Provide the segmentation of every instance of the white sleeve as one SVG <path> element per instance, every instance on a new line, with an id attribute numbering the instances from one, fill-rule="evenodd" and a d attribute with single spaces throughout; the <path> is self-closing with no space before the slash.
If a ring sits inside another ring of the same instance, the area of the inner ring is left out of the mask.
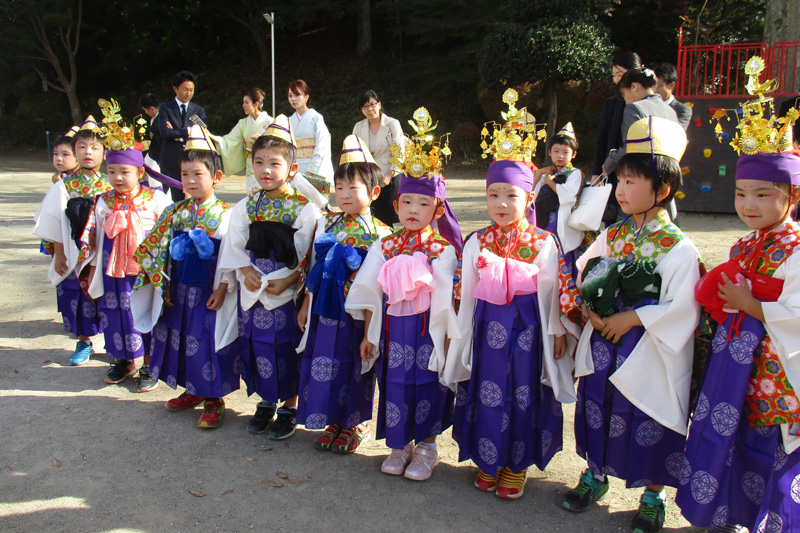
<path id="1" fill-rule="evenodd" d="M 452 303 L 453 297 L 453 284 L 457 263 L 456 249 L 452 246 L 448 246 L 432 263 L 434 289 L 431 295 L 431 301 L 429 325 L 429 333 L 433 342 L 434 350 L 429 362 L 428 370 L 436 372 L 442 377 L 445 367 L 445 346 L 446 338 L 457 338 L 461 335 Z"/>
<path id="2" fill-rule="evenodd" d="M 365 311 L 371 311 L 372 315 L 369 327 L 366 333 L 367 340 L 374 345 L 373 358 L 368 362 L 362 362 L 362 372 L 368 371 L 374 364 L 380 353 L 380 342 L 383 324 L 384 298 L 383 290 L 377 281 L 379 272 L 385 261 L 381 246 L 382 238 L 372 244 L 350 288 L 345 304 L 346 311 L 356 320 L 365 320 Z"/>
<path id="3" fill-rule="evenodd" d="M 699 320 L 700 307 L 694 297 L 694 289 L 699 277 L 699 253 L 690 239 L 684 238 L 669 251 L 659 262 L 655 271 L 662 277 L 659 303 L 638 308 L 636 312 L 645 328 L 643 336 L 621 367 L 609 379 L 635 406 L 666 427 L 684 435 L 687 431 L 689 395 L 693 360 L 694 336 Z"/>
<path id="4" fill-rule="evenodd" d="M 66 214 L 66 208 L 69 197 L 62 179 L 51 186 L 37 210 L 34 219 L 34 225 L 33 234 L 45 240 L 62 244 L 67 262 L 67 272 L 63 275 L 59 275 L 55 270 L 55 262 L 51 260 L 48 271 L 48 279 L 54 287 L 59 284 L 74 271 L 78 263 L 79 250 L 71 236 L 71 226 Z"/>
<path id="5" fill-rule="evenodd" d="M 104 241 L 106 236 L 103 228 L 106 217 L 111 211 L 104 202 L 95 202 L 95 217 L 96 221 L 95 234 L 95 246 L 94 250 L 78 268 L 81 272 L 88 265 L 95 266 L 94 275 L 88 281 L 89 285 L 88 292 L 90 297 L 94 299 L 98 298 L 104 294 L 104 286 L 103 277 L 104 275 L 102 259 L 103 255 Z"/>
<path id="6" fill-rule="evenodd" d="M 333 172 L 331 160 L 331 136 L 326 126 L 322 114 L 316 113 L 314 121 L 315 147 L 311 162 L 308 168 L 308 171 L 322 176 L 329 180 L 333 180 Z"/>
<path id="7" fill-rule="evenodd" d="M 235 341 L 238 336 L 238 288 L 234 271 L 222 271 L 219 266 L 222 253 L 222 245 L 220 245 L 220 252 L 218 256 L 213 288 L 217 290 L 222 282 L 227 284 L 225 299 L 221 308 L 216 312 L 215 331 L 215 349 L 219 350 Z M 232 208 L 222 214 L 219 225 L 213 237 L 223 242 L 229 231 L 232 212 Z"/>
<path id="8" fill-rule="evenodd" d="M 798 325 L 800 321 L 800 251 L 787 258 L 776 270 L 774 277 L 785 279 L 781 294 L 776 302 L 762 302 L 762 308 L 765 320 L 765 327 L 776 347 L 778 356 L 790 382 L 797 389 L 800 385 L 800 329 Z"/>
<path id="9" fill-rule="evenodd" d="M 458 383 L 469 379 L 471 374 L 474 332 L 474 319 L 477 302 L 473 294 L 479 278 L 476 262 L 481 250 L 477 236 L 473 234 L 465 243 L 462 253 L 461 286 L 461 299 L 457 317 L 458 337 L 454 335 L 449 347 L 444 370 L 440 378 L 442 384 L 455 390 Z"/>
<path id="10" fill-rule="evenodd" d="M 571 228 L 568 224 L 569 217 L 576 202 L 581 186 L 583 180 L 581 170 L 575 169 L 568 176 L 564 184 L 556 184 L 556 193 L 559 200 L 559 204 L 557 226 L 557 232 L 564 252 L 569 252 L 575 249 L 582 243 L 584 232 Z"/>

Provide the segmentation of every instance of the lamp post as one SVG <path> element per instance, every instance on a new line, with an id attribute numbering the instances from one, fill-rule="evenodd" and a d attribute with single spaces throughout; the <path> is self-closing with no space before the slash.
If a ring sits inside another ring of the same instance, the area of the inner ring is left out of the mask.
<path id="1" fill-rule="evenodd" d="M 271 52 L 271 69 L 272 91 L 272 116 L 274 120 L 276 110 L 276 100 L 275 77 L 275 46 L 274 42 L 275 20 L 275 15 L 273 11 L 269 13 L 264 13 L 263 16 L 266 21 L 270 26 Z"/>

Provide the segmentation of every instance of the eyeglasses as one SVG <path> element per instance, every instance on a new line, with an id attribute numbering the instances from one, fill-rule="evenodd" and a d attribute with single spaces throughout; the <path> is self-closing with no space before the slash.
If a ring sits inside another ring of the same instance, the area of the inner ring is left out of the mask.
<path id="1" fill-rule="evenodd" d="M 366 104 L 361 107 L 362 110 L 374 109 L 380 104 L 377 102 L 371 102 Z"/>

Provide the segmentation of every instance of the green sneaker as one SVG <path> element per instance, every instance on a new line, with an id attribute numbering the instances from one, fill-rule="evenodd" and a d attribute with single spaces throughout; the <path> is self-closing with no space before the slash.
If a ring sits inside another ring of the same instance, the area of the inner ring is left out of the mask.
<path id="1" fill-rule="evenodd" d="M 609 487 L 608 481 L 602 483 L 596 479 L 590 469 L 586 469 L 582 474 L 578 485 L 573 489 L 568 492 L 562 504 L 565 509 L 574 512 L 584 512 L 595 502 L 605 499 L 608 493 Z"/>
<path id="2" fill-rule="evenodd" d="M 660 498 L 659 494 L 649 490 L 645 490 L 640 500 L 639 512 L 634 516 L 631 525 L 631 533 L 655 533 L 662 529 L 665 519 L 665 502 Z"/>

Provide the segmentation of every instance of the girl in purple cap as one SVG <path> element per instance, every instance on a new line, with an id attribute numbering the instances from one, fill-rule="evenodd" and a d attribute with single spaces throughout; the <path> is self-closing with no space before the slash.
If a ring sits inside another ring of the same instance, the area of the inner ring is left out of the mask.
<path id="1" fill-rule="evenodd" d="M 800 402 L 795 388 L 800 383 L 800 226 L 788 214 L 800 199 L 800 158 L 790 153 L 761 153 L 741 156 L 737 164 L 735 207 L 738 215 L 753 232 L 734 243 L 727 262 L 709 272 L 698 287 L 697 298 L 719 325 L 712 343 L 713 352 L 707 364 L 684 455 L 678 466 L 680 481 L 676 502 L 690 523 L 717 531 L 787 532 L 800 530 Z"/>
<path id="2" fill-rule="evenodd" d="M 461 240 L 460 230 L 445 197 L 444 177 L 432 171 L 415 178 L 407 173 L 402 174 L 394 206 L 403 228 L 372 245 L 350 290 L 345 309 L 357 320 L 365 320 L 364 336 L 360 349 L 365 371 L 377 362 L 379 384 L 381 391 L 378 413 L 377 438 L 384 438 L 392 451 L 382 465 L 382 472 L 420 481 L 428 479 L 439 461 L 435 438 L 453 424 L 453 393 L 439 382 L 439 373 L 443 370 L 447 339 L 457 330 L 452 302 L 454 277 Z M 440 234 L 433 231 L 431 225 L 436 219 Z"/>
<path id="3" fill-rule="evenodd" d="M 457 411 L 462 417 L 453 433 L 460 447 L 459 461 L 472 459 L 480 469 L 473 484 L 481 491 L 492 492 L 505 500 L 522 497 L 527 470 L 532 464 L 543 470 L 562 445 L 562 421 L 561 402 L 575 401 L 571 372 L 572 359 L 564 356 L 568 349 L 568 328 L 572 329 L 570 348 L 574 347 L 579 328 L 566 320 L 566 312 L 578 306 L 578 292 L 560 272 L 561 259 L 554 235 L 532 224 L 533 175 L 528 165 L 510 160 L 492 162 L 487 175 L 487 209 L 493 223 L 467 237 L 459 271 L 461 300 L 458 316 L 461 338 L 450 345 L 443 381 L 454 388 L 458 384 Z"/>
<path id="4" fill-rule="evenodd" d="M 157 384 L 149 372 L 149 340 L 134 328 L 130 305 L 131 293 L 140 268 L 133 257 L 138 247 L 153 227 L 159 215 L 171 202 L 164 193 L 140 182 L 145 172 L 142 152 L 133 148 L 120 150 L 108 150 L 106 157 L 108 180 L 113 189 L 99 196 L 81 238 L 82 248 L 79 262 L 81 269 L 89 267 L 87 286 L 89 297 L 98 298 L 99 316 L 103 329 L 107 354 L 116 359 L 105 376 L 105 383 L 118 384 L 137 372 L 136 360 L 145 357 L 139 372 L 139 392 L 153 390 Z M 113 136 L 106 139 L 108 144 Z"/>

